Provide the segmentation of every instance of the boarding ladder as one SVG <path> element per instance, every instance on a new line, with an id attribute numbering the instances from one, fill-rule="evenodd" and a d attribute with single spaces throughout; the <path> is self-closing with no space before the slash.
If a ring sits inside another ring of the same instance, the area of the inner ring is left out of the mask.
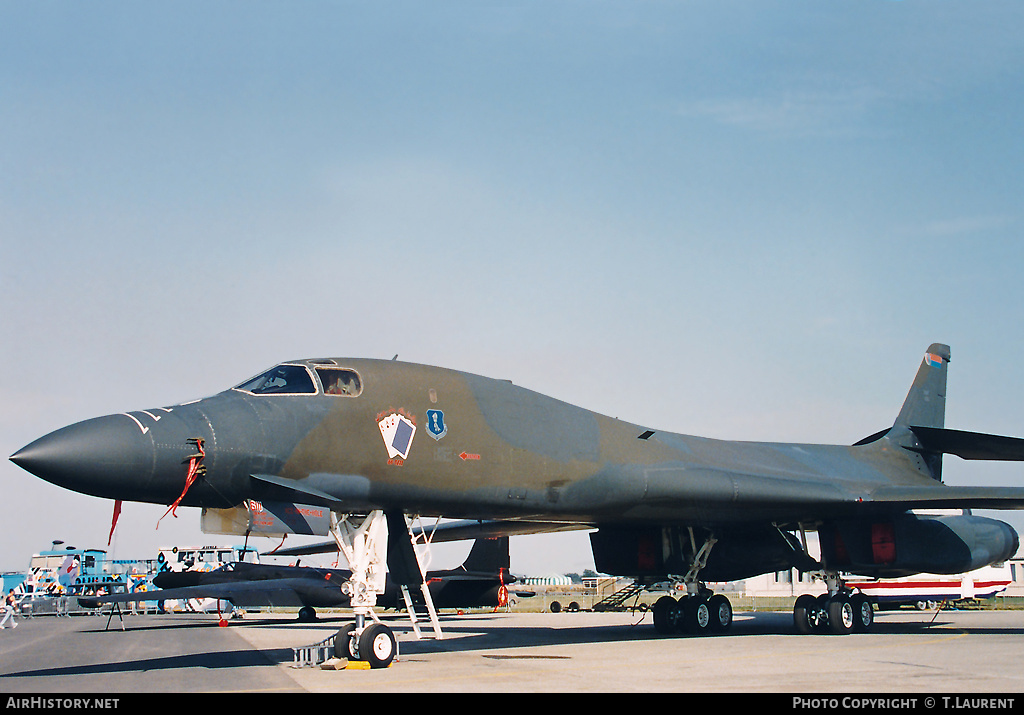
<path id="1" fill-rule="evenodd" d="M 626 601 L 637 596 L 645 590 L 646 586 L 641 583 L 635 582 L 619 590 L 593 605 L 592 611 L 608 611 L 625 610 L 624 605 Z"/>
<path id="2" fill-rule="evenodd" d="M 427 529 L 420 524 L 415 530 L 412 524 L 420 522 L 420 517 L 406 517 L 407 530 L 421 575 L 421 591 L 428 614 L 435 636 L 439 640 L 443 639 L 443 634 L 428 586 L 426 575 L 431 560 L 430 547 L 433 532 L 432 528 L 428 534 Z M 414 604 L 407 586 L 401 585 L 400 590 L 414 631 L 417 639 L 423 638 Z"/>

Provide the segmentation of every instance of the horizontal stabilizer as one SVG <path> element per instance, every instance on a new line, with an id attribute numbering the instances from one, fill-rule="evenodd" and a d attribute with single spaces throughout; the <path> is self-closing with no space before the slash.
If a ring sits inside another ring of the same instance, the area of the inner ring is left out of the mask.
<path id="1" fill-rule="evenodd" d="M 910 429 L 918 439 L 922 448 L 916 451 L 952 454 L 966 460 L 1024 461 L 1024 439 L 988 434 L 921 426 L 911 426 Z"/>
<path id="2" fill-rule="evenodd" d="M 338 552 L 340 551 L 337 541 L 331 540 L 299 546 L 279 549 L 268 552 L 263 552 L 262 556 L 305 556 Z"/>

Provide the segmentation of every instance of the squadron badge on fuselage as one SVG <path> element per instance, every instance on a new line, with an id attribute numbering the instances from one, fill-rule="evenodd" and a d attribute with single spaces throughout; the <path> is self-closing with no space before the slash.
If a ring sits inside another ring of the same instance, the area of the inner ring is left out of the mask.
<path id="1" fill-rule="evenodd" d="M 390 460 L 407 459 L 416 430 L 416 425 L 406 416 L 397 412 L 393 412 L 378 420 L 378 424 L 382 437 L 387 448 Z"/>
<path id="2" fill-rule="evenodd" d="M 447 432 L 447 426 L 444 420 L 444 414 L 442 410 L 427 410 L 427 424 L 426 428 L 430 436 L 436 440 L 439 440 L 445 436 Z"/>

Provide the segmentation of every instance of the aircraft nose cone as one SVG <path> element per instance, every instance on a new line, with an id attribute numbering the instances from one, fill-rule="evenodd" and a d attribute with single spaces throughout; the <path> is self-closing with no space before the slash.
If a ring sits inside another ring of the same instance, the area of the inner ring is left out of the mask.
<path id="1" fill-rule="evenodd" d="M 119 499 L 133 499 L 131 495 L 143 490 L 154 470 L 155 451 L 151 435 L 143 433 L 128 415 L 110 415 L 89 420 L 68 426 L 46 435 L 26 446 L 10 457 L 11 461 L 39 478 L 68 489 L 96 496 Z"/>

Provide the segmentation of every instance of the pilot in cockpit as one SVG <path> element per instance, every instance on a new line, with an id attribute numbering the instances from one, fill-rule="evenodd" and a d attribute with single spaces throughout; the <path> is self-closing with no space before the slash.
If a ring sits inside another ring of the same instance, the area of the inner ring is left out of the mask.
<path id="1" fill-rule="evenodd" d="M 330 384 L 325 390 L 325 394 L 340 395 L 354 395 L 357 391 L 355 384 L 355 376 L 347 372 L 339 372 L 335 375 L 333 375 L 329 378 Z"/>

